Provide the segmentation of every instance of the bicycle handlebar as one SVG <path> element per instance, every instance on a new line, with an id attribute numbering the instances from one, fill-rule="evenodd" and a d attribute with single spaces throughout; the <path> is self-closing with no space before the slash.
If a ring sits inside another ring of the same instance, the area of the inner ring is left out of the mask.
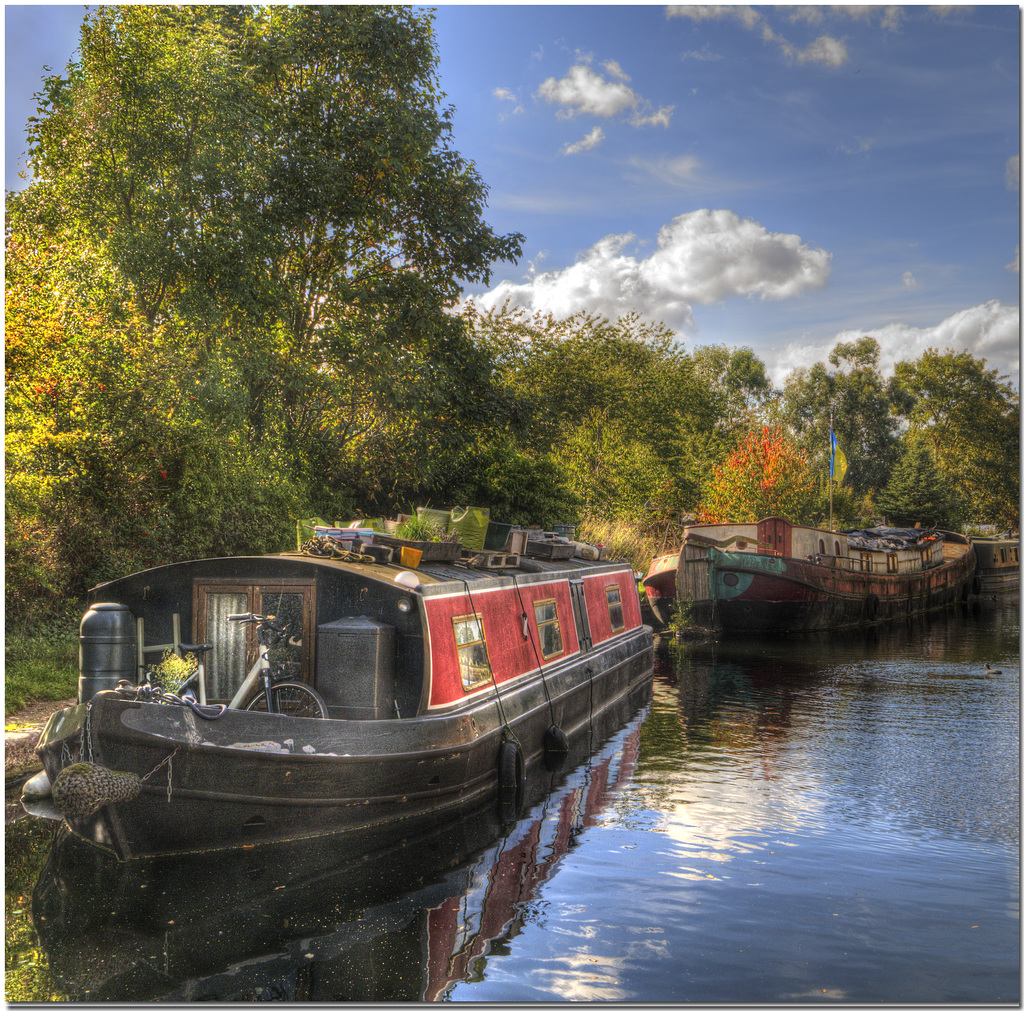
<path id="1" fill-rule="evenodd" d="M 276 615 L 265 615 L 249 612 L 247 613 L 231 614 L 227 616 L 227 620 L 232 621 L 259 623 L 265 623 L 277 628 L 281 627 L 273 625 L 276 620 Z"/>
<path id="2" fill-rule="evenodd" d="M 275 615 L 265 615 L 250 612 L 228 615 L 226 620 L 257 624 L 257 637 L 261 647 L 265 647 L 277 645 L 290 634 L 290 625 L 277 623 Z"/>

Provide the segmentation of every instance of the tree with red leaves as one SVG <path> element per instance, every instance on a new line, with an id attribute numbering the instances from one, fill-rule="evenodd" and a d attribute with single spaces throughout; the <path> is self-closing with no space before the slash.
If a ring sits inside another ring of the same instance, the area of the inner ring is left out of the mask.
<path id="1" fill-rule="evenodd" d="M 817 504 L 816 484 L 805 456 L 781 429 L 765 425 L 761 430 L 748 433 L 723 463 L 715 467 L 712 477 L 705 489 L 698 513 L 701 522 L 753 522 L 768 516 L 779 516 L 794 522 L 808 521 Z"/>

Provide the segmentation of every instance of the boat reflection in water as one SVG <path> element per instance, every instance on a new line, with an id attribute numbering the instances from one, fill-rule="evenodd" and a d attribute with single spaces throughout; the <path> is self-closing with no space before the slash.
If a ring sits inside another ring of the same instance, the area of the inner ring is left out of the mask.
<path id="1" fill-rule="evenodd" d="M 391 1000 L 439 1000 L 456 983 L 475 976 L 492 943 L 518 933 L 523 903 L 552 875 L 573 841 L 631 777 L 651 691 L 649 679 L 577 737 L 559 768 L 551 770 L 539 762 L 528 767 L 520 819 L 504 825 L 494 804 L 415 839 L 375 838 L 369 855 L 353 861 L 331 839 L 121 862 L 82 843 L 62 826 L 33 894 L 33 918 L 52 970 L 72 1000 L 104 1001 Z"/>

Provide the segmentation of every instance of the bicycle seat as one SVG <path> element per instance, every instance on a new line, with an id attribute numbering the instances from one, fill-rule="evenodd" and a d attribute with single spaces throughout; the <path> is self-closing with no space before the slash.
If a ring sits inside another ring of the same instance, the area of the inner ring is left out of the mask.
<path id="1" fill-rule="evenodd" d="M 213 649 L 213 644 L 211 643 L 192 644 L 180 642 L 179 647 L 181 650 L 187 652 L 202 653 Z"/>

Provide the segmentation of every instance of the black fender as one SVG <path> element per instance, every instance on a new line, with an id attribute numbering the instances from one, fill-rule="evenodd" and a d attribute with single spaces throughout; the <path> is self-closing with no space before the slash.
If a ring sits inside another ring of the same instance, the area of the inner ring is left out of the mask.
<path id="1" fill-rule="evenodd" d="M 518 742 L 507 738 L 500 743 L 498 758 L 498 806 L 502 820 L 506 822 L 513 821 L 517 818 L 525 791 L 525 762 Z"/>

